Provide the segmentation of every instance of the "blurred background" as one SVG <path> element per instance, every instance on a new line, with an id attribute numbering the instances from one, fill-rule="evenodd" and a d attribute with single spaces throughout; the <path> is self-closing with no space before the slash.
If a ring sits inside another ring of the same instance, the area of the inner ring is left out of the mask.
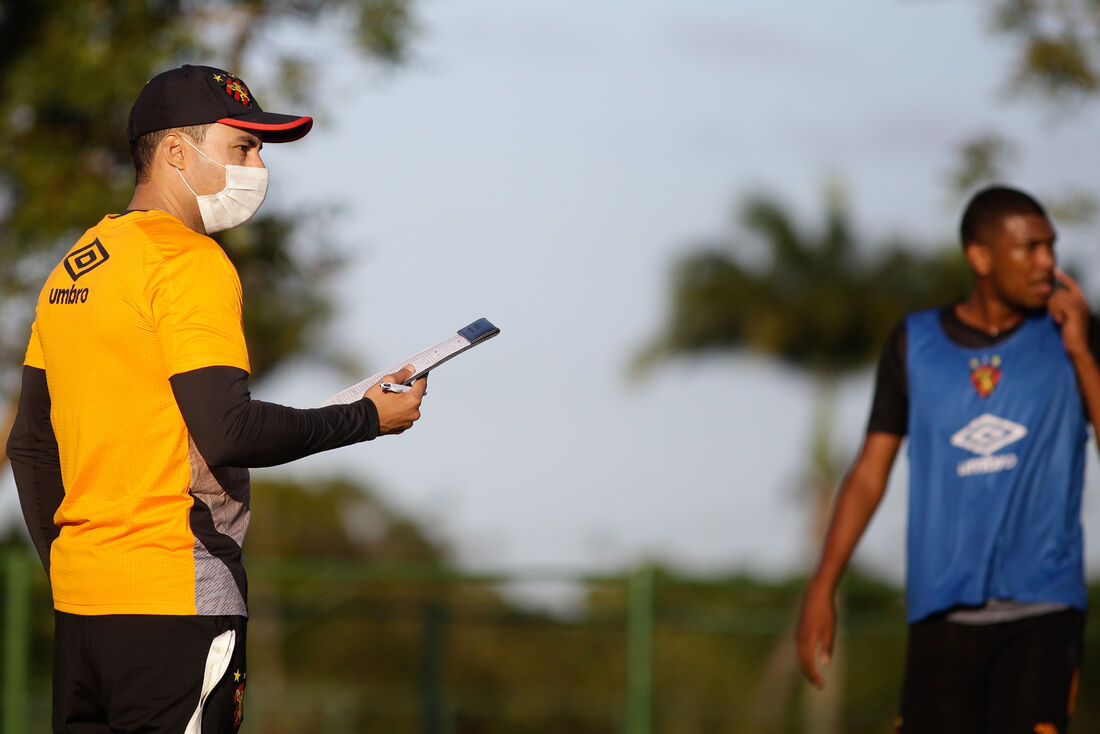
<path id="1" fill-rule="evenodd" d="M 130 104 L 147 78 L 178 63 L 208 63 L 240 74 L 266 110 L 314 115 L 314 131 L 294 145 L 264 147 L 272 185 L 258 218 L 218 238 L 242 274 L 255 397 L 306 407 L 485 316 L 503 333 L 433 373 L 421 420 L 411 432 L 254 473 L 253 521 L 246 546 L 252 590 L 246 732 L 885 732 L 894 718 L 904 644 L 905 457 L 844 582 L 841 648 L 823 694 L 800 683 L 791 638 L 802 582 L 812 565 L 831 493 L 862 439 L 879 345 L 901 313 L 964 295 L 969 283 L 955 234 L 964 201 L 979 185 L 1002 180 L 1030 191 L 1049 207 L 1059 231 L 1060 260 L 1097 299 L 1095 237 L 1100 14 L 1087 0 L 853 0 L 845 4 L 689 2 L 514 3 L 502 0 L 115 0 L 0 2 L 0 438 L 7 438 L 35 298 L 45 276 L 84 229 L 128 203 L 133 183 L 124 130 Z M 3 732 L 47 730 L 52 616 L 45 578 L 29 551 L 9 470 L 0 473 L 0 533 L 4 549 Z M 1093 624 L 1074 730 L 1100 730 L 1100 667 Z M 1098 468 L 1092 455 L 1085 504 L 1086 534 L 1100 538 Z M 1100 550 L 1090 544 L 1087 570 L 1096 577 Z"/>

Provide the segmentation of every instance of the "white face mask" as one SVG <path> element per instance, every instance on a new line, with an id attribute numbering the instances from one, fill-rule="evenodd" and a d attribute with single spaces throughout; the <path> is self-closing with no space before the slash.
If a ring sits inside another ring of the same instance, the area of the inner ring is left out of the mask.
<path id="1" fill-rule="evenodd" d="M 226 183 L 224 188 L 215 194 L 199 195 L 190 187 L 180 170 L 176 169 L 189 191 L 195 195 L 206 234 L 210 234 L 240 225 L 252 217 L 265 199 L 268 182 L 268 172 L 266 168 L 234 165 L 224 165 L 212 159 L 184 137 L 183 139 L 202 156 L 216 165 L 223 167 L 226 172 Z"/>

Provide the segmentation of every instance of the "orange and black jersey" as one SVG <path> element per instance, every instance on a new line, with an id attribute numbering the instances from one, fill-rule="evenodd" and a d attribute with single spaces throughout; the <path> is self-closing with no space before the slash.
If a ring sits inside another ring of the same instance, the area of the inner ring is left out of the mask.
<path id="1" fill-rule="evenodd" d="M 303 411 L 251 400 L 248 390 L 248 360 L 241 324 L 241 290 L 236 271 L 216 243 L 163 212 L 147 211 L 107 217 L 86 233 L 50 275 L 40 295 L 24 368 L 24 386 L 8 449 L 28 527 L 50 573 L 55 609 L 76 614 L 246 614 L 241 547 L 249 517 L 248 467 L 278 464 L 315 452 L 373 438 L 378 434 L 377 412 L 370 401 Z"/>

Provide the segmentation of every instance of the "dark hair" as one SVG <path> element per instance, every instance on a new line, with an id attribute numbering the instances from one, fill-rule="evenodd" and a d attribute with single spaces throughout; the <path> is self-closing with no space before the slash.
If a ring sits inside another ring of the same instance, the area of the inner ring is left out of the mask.
<path id="1" fill-rule="evenodd" d="M 153 131 L 140 136 L 130 143 L 130 147 L 135 173 L 136 183 L 143 183 L 148 182 L 150 175 L 150 170 L 156 150 L 163 139 L 168 133 L 173 132 L 183 133 L 189 137 L 196 143 L 203 143 L 209 124 L 200 125 L 165 129 Z"/>
<path id="2" fill-rule="evenodd" d="M 1035 215 L 1047 217 L 1045 210 L 1032 196 L 1019 190 L 1005 186 L 990 186 L 974 194 L 967 206 L 963 215 L 960 226 L 961 243 L 964 248 L 971 242 L 988 242 L 991 237 L 996 236 L 995 228 L 999 228 L 1006 218 L 1015 215 Z"/>

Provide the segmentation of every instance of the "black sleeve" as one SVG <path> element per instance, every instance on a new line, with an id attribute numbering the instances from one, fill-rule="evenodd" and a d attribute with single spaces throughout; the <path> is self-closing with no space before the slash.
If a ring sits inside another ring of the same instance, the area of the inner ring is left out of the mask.
<path id="1" fill-rule="evenodd" d="M 16 417 L 7 443 L 6 450 L 14 475 L 22 513 L 33 543 L 48 574 L 49 570 L 50 547 L 60 530 L 54 523 L 53 518 L 64 496 L 57 443 L 50 419 L 51 405 L 45 371 L 33 367 L 23 366 L 22 385 Z"/>
<path id="2" fill-rule="evenodd" d="M 1089 325 L 1088 338 L 1090 350 L 1095 360 L 1100 364 L 1100 320 L 1094 315 L 1090 314 L 1089 319 Z"/>
<path id="3" fill-rule="evenodd" d="M 907 435 L 909 405 L 906 363 L 907 355 L 907 334 L 904 318 L 894 328 L 886 340 L 877 369 L 875 391 L 870 415 L 866 432 L 883 432 L 899 436 Z"/>
<path id="4" fill-rule="evenodd" d="M 350 404 L 311 409 L 298 409 L 251 399 L 248 387 L 248 373 L 238 368 L 215 365 L 171 376 L 170 381 L 178 406 L 196 447 L 210 466 L 257 467 L 278 465 L 318 452 L 376 438 L 380 432 L 376 406 L 366 398 Z"/>

